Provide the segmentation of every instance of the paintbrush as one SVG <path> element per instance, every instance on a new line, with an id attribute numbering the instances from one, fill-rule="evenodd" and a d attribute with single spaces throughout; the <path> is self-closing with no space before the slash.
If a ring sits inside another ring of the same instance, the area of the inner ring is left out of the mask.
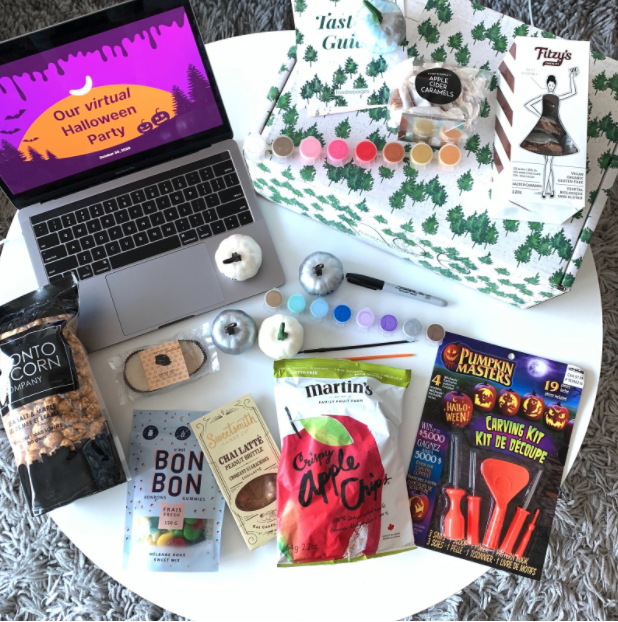
<path id="1" fill-rule="evenodd" d="M 388 346 L 392 345 L 407 344 L 411 342 L 405 340 L 398 340 L 400 341 L 395 341 L 374 343 L 348 346 L 335 347 L 329 348 L 330 347 L 304 350 L 299 352 L 299 354 L 303 354 L 324 353 L 338 351 L 350 350 L 366 348 Z"/>
<path id="2" fill-rule="evenodd" d="M 401 358 L 414 356 L 414 354 L 408 353 L 404 353 L 400 354 L 392 354 L 378 355 L 374 355 L 355 357 L 346 357 L 346 360 L 355 361 L 373 360 L 382 359 Z"/>

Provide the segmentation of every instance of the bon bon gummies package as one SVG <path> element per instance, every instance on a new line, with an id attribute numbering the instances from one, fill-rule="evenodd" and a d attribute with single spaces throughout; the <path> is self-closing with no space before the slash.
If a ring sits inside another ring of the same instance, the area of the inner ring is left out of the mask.
<path id="1" fill-rule="evenodd" d="M 204 412 L 173 411 L 136 411 L 134 415 L 129 454 L 129 469 L 133 479 L 128 485 L 127 494 L 123 566 L 129 569 L 171 572 L 210 572 L 218 570 L 224 499 L 189 423 L 205 414 Z"/>

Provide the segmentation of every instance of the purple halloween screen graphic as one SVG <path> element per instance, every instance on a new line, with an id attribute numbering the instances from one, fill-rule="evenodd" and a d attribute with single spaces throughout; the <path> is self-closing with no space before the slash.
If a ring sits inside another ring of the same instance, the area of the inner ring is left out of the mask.
<path id="1" fill-rule="evenodd" d="M 14 195 L 192 135 L 223 124 L 197 45 L 184 9 L 179 8 L 138 21 L 0 66 L 0 175 Z"/>

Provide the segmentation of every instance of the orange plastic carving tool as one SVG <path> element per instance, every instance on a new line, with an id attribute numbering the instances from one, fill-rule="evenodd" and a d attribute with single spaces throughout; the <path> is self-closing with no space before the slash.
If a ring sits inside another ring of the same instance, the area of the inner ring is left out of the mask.
<path id="1" fill-rule="evenodd" d="M 524 467 L 504 460 L 489 458 L 484 461 L 481 466 L 481 472 L 494 499 L 494 507 L 484 535 L 483 546 L 492 549 L 497 549 L 507 509 L 509 502 L 529 483 L 529 473 Z"/>
<path id="2" fill-rule="evenodd" d="M 450 475 L 449 487 L 444 490 L 449 499 L 449 508 L 444 518 L 443 527 L 443 534 L 447 539 L 458 540 L 465 538 L 465 520 L 461 510 L 461 500 L 465 494 L 465 490 L 459 487 L 461 468 L 461 436 L 457 433 L 453 433 L 450 442 L 450 463 L 449 467 Z"/>
<path id="3" fill-rule="evenodd" d="M 524 502 L 521 507 L 517 507 L 516 511 L 506 535 L 500 547 L 500 551 L 511 555 L 513 550 L 525 522 L 529 515 L 527 509 L 534 495 L 542 474 L 542 470 L 539 470 L 536 474 L 528 491 L 525 497 Z"/>
<path id="4" fill-rule="evenodd" d="M 515 557 L 519 559 L 523 558 L 527 547 L 531 537 L 536 525 L 536 521 L 541 510 L 537 509 L 534 514 L 532 519 L 528 525 L 527 528 L 515 553 Z"/>

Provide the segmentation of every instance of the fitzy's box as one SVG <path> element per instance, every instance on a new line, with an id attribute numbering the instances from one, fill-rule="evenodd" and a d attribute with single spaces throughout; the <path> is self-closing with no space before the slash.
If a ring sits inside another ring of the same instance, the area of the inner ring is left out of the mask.
<path id="1" fill-rule="evenodd" d="M 315 166 L 306 166 L 296 157 L 284 165 L 269 159 L 248 164 L 257 191 L 274 202 L 388 250 L 430 270 L 525 309 L 566 292 L 573 283 L 618 171 L 618 158 L 613 156 L 618 138 L 618 63 L 593 51 L 590 62 L 590 94 L 588 108 L 586 206 L 561 225 L 490 218 L 488 210 L 493 169 L 494 118 L 498 108 L 496 79 L 478 120 L 464 144 L 461 164 L 450 172 L 433 166 L 420 171 L 407 166 L 395 171 L 378 165 L 366 170 L 353 166 L 337 169 L 322 162 Z M 397 135 L 388 125 L 388 112 L 384 107 L 311 118 L 301 103 L 302 98 L 326 98 L 333 89 L 329 81 L 336 80 L 339 87 L 366 82 L 371 89 L 367 104 L 376 104 L 384 99 L 384 64 L 353 62 L 331 76 L 321 73 L 317 64 L 315 79 L 296 72 L 295 57 L 303 53 L 303 28 L 312 28 L 296 12 L 297 46 L 291 47 L 277 80 L 270 89 L 264 115 L 258 129 L 269 144 L 281 134 L 290 136 L 297 146 L 304 137 L 314 135 L 324 144 L 337 137 L 345 139 L 351 146 L 368 137 L 380 147 Z M 406 55 L 463 66 L 483 67 L 499 73 L 501 62 L 516 36 L 535 36 L 541 41 L 553 36 L 467 0 L 408 0 L 406 7 L 407 33 Z M 321 3 L 325 12 L 335 10 L 330 0 L 301 0 L 303 4 Z M 339 0 L 338 10 L 345 10 L 355 0 Z"/>

